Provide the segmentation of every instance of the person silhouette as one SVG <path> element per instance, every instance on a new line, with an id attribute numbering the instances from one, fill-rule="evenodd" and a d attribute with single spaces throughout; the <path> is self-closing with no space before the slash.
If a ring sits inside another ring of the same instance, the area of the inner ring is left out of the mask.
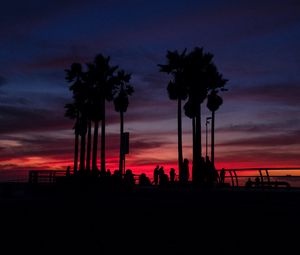
<path id="1" fill-rule="evenodd" d="M 225 178 L 225 170 L 223 167 L 220 172 L 220 184 L 224 184 Z"/>
<path id="2" fill-rule="evenodd" d="M 255 179 L 255 186 L 258 187 L 261 185 L 260 178 L 257 176 Z"/>
<path id="3" fill-rule="evenodd" d="M 208 186 L 213 187 L 217 184 L 219 177 L 218 173 L 214 166 L 214 165 L 210 160 L 208 156 L 206 156 L 205 164 L 206 168 L 206 173 L 207 173 L 206 177 L 206 181 Z"/>
<path id="4" fill-rule="evenodd" d="M 248 188 L 252 187 L 253 182 L 252 182 L 251 178 L 248 178 L 247 182 L 245 184 L 246 187 Z"/>
<path id="5" fill-rule="evenodd" d="M 151 184 L 149 178 L 145 175 L 147 174 L 143 173 L 139 176 L 139 185 L 142 186 L 150 186 Z"/>
<path id="6" fill-rule="evenodd" d="M 160 184 L 162 179 L 164 179 L 164 173 L 165 175 L 164 170 L 163 166 L 162 165 L 158 170 L 159 184 Z"/>
<path id="7" fill-rule="evenodd" d="M 134 177 L 131 169 L 127 169 L 124 176 L 124 182 L 125 188 L 129 188 L 129 189 L 133 187 L 134 187 L 135 183 Z"/>
<path id="8" fill-rule="evenodd" d="M 175 169 L 173 168 L 171 168 L 169 173 L 170 177 L 170 182 L 173 183 L 175 182 L 175 175 L 176 177 Z"/>
<path id="9" fill-rule="evenodd" d="M 159 171 L 159 165 L 157 165 L 154 170 L 153 175 L 153 183 L 156 185 L 158 185 Z"/>
<path id="10" fill-rule="evenodd" d="M 159 177 L 159 185 L 161 186 L 165 186 L 169 183 L 169 179 L 168 175 L 163 172 L 162 172 Z"/>
<path id="11" fill-rule="evenodd" d="M 70 177 L 71 173 L 70 172 L 70 166 L 68 166 L 66 170 L 66 177 Z"/>

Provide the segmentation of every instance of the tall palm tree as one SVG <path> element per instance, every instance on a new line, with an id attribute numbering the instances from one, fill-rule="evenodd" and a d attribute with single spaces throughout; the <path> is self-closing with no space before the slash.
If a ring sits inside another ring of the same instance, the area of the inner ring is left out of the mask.
<path id="1" fill-rule="evenodd" d="M 117 82 L 118 86 L 114 91 L 114 102 L 115 110 L 120 113 L 120 151 L 119 166 L 119 170 L 125 174 L 125 171 L 123 171 L 124 151 L 124 143 L 123 139 L 124 129 L 124 114 L 127 110 L 129 103 L 128 96 L 132 95 L 134 91 L 133 87 L 129 84 L 129 82 L 131 78 L 131 74 L 126 73 L 122 70 L 119 70 L 116 79 L 117 79 L 116 84 Z"/>
<path id="2" fill-rule="evenodd" d="M 211 132 L 211 160 L 213 166 L 214 164 L 214 136 L 215 118 L 215 113 L 223 103 L 223 99 L 218 95 L 217 94 L 215 90 L 214 90 L 208 95 L 207 104 L 207 108 L 211 111 L 212 115 Z"/>
<path id="3" fill-rule="evenodd" d="M 204 178 L 203 169 L 201 169 L 202 148 L 201 137 L 201 105 L 207 97 L 209 91 L 216 90 L 221 88 L 222 90 L 227 80 L 223 79 L 212 60 L 214 56 L 210 53 L 205 53 L 202 48 L 197 47 L 187 55 L 186 60 L 183 77 L 188 90 L 188 100 L 184 107 L 186 115 L 193 119 L 193 165 L 192 174 L 194 182 L 203 182 Z"/>
<path id="4" fill-rule="evenodd" d="M 78 102 L 76 102 L 75 98 L 75 94 L 78 93 L 79 88 L 81 83 L 82 67 L 80 63 L 72 63 L 70 69 L 65 69 L 66 75 L 65 80 L 70 83 L 73 82 L 73 84 L 68 88 L 73 92 L 73 96 L 74 102 L 71 104 L 67 104 L 65 105 L 66 111 L 65 116 L 76 120 L 74 128 L 75 130 L 75 142 L 74 161 L 74 173 L 77 173 L 78 157 L 78 149 L 80 130 L 80 120 L 79 122 L 80 115 L 80 111 Z"/>
<path id="5" fill-rule="evenodd" d="M 87 109 L 86 105 L 87 99 L 87 87 L 84 81 L 84 74 L 82 70 L 82 67 L 80 63 L 73 63 L 70 69 L 66 69 L 66 80 L 69 82 L 74 82 L 69 88 L 73 93 L 74 104 L 75 104 L 78 110 L 78 120 L 77 124 L 78 124 L 79 135 L 81 136 L 80 157 L 80 171 L 83 172 L 85 168 L 85 139 L 87 128 Z"/>
<path id="6" fill-rule="evenodd" d="M 89 66 L 94 70 L 93 76 L 94 82 L 94 100 L 93 98 L 94 103 L 97 108 L 96 113 L 97 117 L 95 122 L 94 143 L 93 151 L 93 155 L 97 152 L 97 148 L 98 134 L 98 123 L 101 118 L 101 171 L 104 172 L 106 168 L 105 165 L 105 124 L 106 116 L 105 105 L 105 101 L 113 101 L 113 90 L 116 85 L 115 72 L 118 68 L 118 66 L 110 66 L 109 62 L 111 57 L 105 57 L 101 54 L 98 54 L 95 58 L 93 63 Z M 93 166 L 93 170 L 95 168 L 96 160 L 96 156 L 93 156 Z"/>
<path id="7" fill-rule="evenodd" d="M 184 105 L 185 112 L 188 117 L 192 118 L 193 122 L 193 157 L 192 178 L 194 182 L 201 182 L 201 171 L 200 167 L 202 154 L 201 131 L 201 105 L 207 96 L 209 87 L 210 85 L 209 80 L 209 76 L 207 71 L 212 63 L 213 54 L 208 53 L 204 53 L 203 48 L 196 47 L 195 49 L 188 54 L 186 58 L 186 62 L 184 70 L 184 80 L 186 84 L 188 91 L 188 102 Z"/>
<path id="8" fill-rule="evenodd" d="M 183 156 L 182 147 L 182 101 L 187 99 L 187 90 L 185 84 L 184 85 L 183 72 L 185 67 L 186 51 L 185 49 L 181 54 L 176 50 L 174 51 L 168 51 L 166 56 L 167 60 L 167 64 L 163 65 L 159 64 L 160 72 L 164 72 L 172 75 L 172 80 L 170 80 L 167 89 L 170 100 L 177 100 L 177 115 L 178 137 L 178 161 L 179 177 L 181 181 L 182 173 Z"/>
<path id="9" fill-rule="evenodd" d="M 70 103 L 65 105 L 66 113 L 65 111 L 65 116 L 76 121 L 75 122 L 73 129 L 74 129 L 75 136 L 74 151 L 74 164 L 73 168 L 74 174 L 77 174 L 78 166 L 78 158 L 79 132 L 79 111 L 75 103 Z"/>
<path id="10" fill-rule="evenodd" d="M 207 98 L 207 108 L 211 111 L 212 115 L 211 132 L 211 161 L 213 165 L 215 160 L 214 153 L 214 143 L 215 139 L 214 135 L 215 125 L 215 113 L 223 103 L 223 99 L 218 95 L 219 90 L 224 91 L 228 91 L 224 87 L 228 80 L 223 78 L 223 77 L 219 72 L 212 70 L 210 70 L 212 75 L 211 74 L 212 80 L 212 84 L 210 93 Z"/>
<path id="11" fill-rule="evenodd" d="M 94 123 L 93 145 L 92 154 L 92 172 L 97 175 L 97 157 L 98 137 L 99 121 L 103 120 L 102 119 L 102 112 L 100 100 L 101 96 L 99 95 L 100 91 L 99 87 L 97 86 L 96 85 L 97 81 L 96 80 L 96 73 L 97 69 L 95 64 L 93 63 L 88 63 L 87 66 L 88 69 L 86 77 L 88 85 L 89 91 L 89 97 L 88 95 L 89 101 L 89 115 L 90 121 Z"/>
<path id="12" fill-rule="evenodd" d="M 86 98 L 85 104 L 87 123 L 87 138 L 86 159 L 86 168 L 87 172 L 90 172 L 91 168 L 91 159 L 92 139 L 92 123 L 94 116 L 94 112 L 93 95 L 94 91 L 91 76 L 89 68 L 88 71 L 83 74 L 83 80 L 85 84 L 85 88 Z"/>

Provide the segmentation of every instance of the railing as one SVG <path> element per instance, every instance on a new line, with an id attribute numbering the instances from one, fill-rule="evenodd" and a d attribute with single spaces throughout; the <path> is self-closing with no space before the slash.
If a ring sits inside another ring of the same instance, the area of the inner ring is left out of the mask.
<path id="1" fill-rule="evenodd" d="M 290 168 L 286 167 L 280 168 L 272 168 L 265 167 L 261 168 L 246 168 L 224 169 L 225 173 L 224 182 L 233 187 L 244 187 L 248 185 L 246 184 L 251 184 L 251 186 L 267 188 L 270 187 L 274 187 L 278 188 L 283 187 L 288 188 L 286 187 L 300 188 L 300 168 Z M 60 170 L 33 170 L 29 172 L 29 183 L 55 183 L 57 177 L 64 176 L 66 175 L 66 171 Z M 134 174 L 135 183 L 138 183 L 139 174 Z M 152 181 L 152 178 L 149 179 Z"/>
<path id="2" fill-rule="evenodd" d="M 225 176 L 224 181 L 232 187 L 243 187 L 248 186 L 263 187 L 276 187 L 274 188 L 283 187 L 287 188 L 291 187 L 296 188 L 300 188 L 300 168 L 291 168 L 287 167 L 277 168 L 272 168 L 264 167 L 262 168 L 245 168 L 225 169 Z"/>
<path id="3" fill-rule="evenodd" d="M 300 167 L 294 168 L 285 167 L 277 168 L 262 167 L 260 168 L 229 168 L 225 169 L 225 174 L 224 181 L 228 186 L 233 187 L 242 187 L 246 186 L 247 182 L 250 178 L 252 186 L 257 186 L 258 182 L 260 183 L 260 187 L 285 187 L 289 186 L 293 188 L 300 188 Z M 0 172 L 0 177 L 5 175 L 6 178 L 1 178 L 2 182 L 16 182 L 43 183 L 55 183 L 57 178 L 58 177 L 67 175 L 65 170 L 31 170 L 27 172 L 23 170 L 15 171 L 9 171 L 5 170 Z M 135 183 L 137 184 L 140 174 L 134 174 Z M 151 175 L 146 176 L 149 177 L 152 183 L 153 179 Z M 176 178 L 177 182 L 179 180 Z M 217 171 L 220 172 L 220 169 Z M 8 177 L 8 173 L 10 174 Z"/>
<path id="4" fill-rule="evenodd" d="M 66 175 L 66 171 L 60 170 L 30 170 L 29 173 L 29 177 L 28 182 L 31 183 L 55 183 L 57 177 L 65 176 Z"/>

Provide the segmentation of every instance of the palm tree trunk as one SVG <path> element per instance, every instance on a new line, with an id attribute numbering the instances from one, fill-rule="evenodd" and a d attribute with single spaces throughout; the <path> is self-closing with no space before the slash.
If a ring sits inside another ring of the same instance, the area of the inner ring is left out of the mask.
<path id="1" fill-rule="evenodd" d="M 215 141 L 214 137 L 214 133 L 215 119 L 215 111 L 212 111 L 212 116 L 211 131 L 211 162 L 214 167 L 214 139 Z"/>
<path id="2" fill-rule="evenodd" d="M 81 136 L 81 140 L 80 153 L 80 171 L 83 172 L 85 168 L 85 146 L 86 142 L 85 138 L 85 134 L 84 132 Z"/>
<path id="3" fill-rule="evenodd" d="M 182 168 L 183 160 L 182 143 L 182 114 L 181 99 L 179 99 L 178 100 L 177 118 L 178 120 L 178 163 L 179 177 L 183 176 L 182 175 Z"/>
<path id="4" fill-rule="evenodd" d="M 198 145 L 197 148 L 198 157 L 201 158 L 202 156 L 202 147 L 201 126 L 201 105 L 200 103 L 199 110 L 199 111 L 196 117 L 196 130 L 198 143 L 196 144 Z"/>
<path id="5" fill-rule="evenodd" d="M 195 182 L 197 178 L 196 177 L 197 162 L 196 157 L 196 126 L 195 117 L 193 117 L 192 120 L 192 135 L 193 147 L 192 156 L 193 160 L 192 173 L 192 181 Z"/>
<path id="6" fill-rule="evenodd" d="M 74 174 L 77 174 L 78 166 L 78 154 L 79 140 L 79 136 L 77 131 L 75 131 L 75 139 L 74 154 Z"/>
<path id="7" fill-rule="evenodd" d="M 97 171 L 97 154 L 98 138 L 98 134 L 99 122 L 97 119 L 94 124 L 94 128 L 93 143 L 92 161 L 92 169 L 93 173 L 96 173 Z"/>
<path id="8" fill-rule="evenodd" d="M 199 105 L 198 111 L 195 118 L 195 136 L 193 142 L 193 180 L 194 182 L 198 182 L 201 180 L 199 179 L 201 175 L 200 171 L 202 171 L 204 170 L 199 168 L 201 168 L 200 164 L 202 155 L 202 151 L 201 132 L 201 105 Z"/>
<path id="9" fill-rule="evenodd" d="M 86 169 L 89 173 L 90 169 L 91 153 L 91 120 L 88 120 L 88 128 L 87 143 L 87 154 L 86 165 Z"/>
<path id="10" fill-rule="evenodd" d="M 106 120 L 105 113 L 105 100 L 103 100 L 103 110 L 102 108 L 103 114 L 101 124 L 101 171 L 104 172 L 105 172 L 106 168 L 105 167 L 105 118 Z"/>
<path id="11" fill-rule="evenodd" d="M 124 114 L 121 110 L 120 112 L 120 150 L 119 167 L 120 173 L 125 174 L 123 170 L 123 160 L 124 156 L 123 141 L 124 123 Z"/>

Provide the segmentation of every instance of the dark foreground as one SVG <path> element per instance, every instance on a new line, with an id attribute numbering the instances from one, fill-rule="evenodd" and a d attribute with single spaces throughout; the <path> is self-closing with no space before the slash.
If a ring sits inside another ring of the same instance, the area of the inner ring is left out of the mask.
<path id="1" fill-rule="evenodd" d="M 137 188 L 131 191 L 103 190 L 96 188 L 79 188 L 45 187 L 41 186 L 31 187 L 27 186 L 16 192 L 4 191 L 0 200 L 1 230 L 0 249 L 1 254 L 13 254 L 17 251 L 22 253 L 59 254 L 139 254 L 273 254 L 298 254 L 300 250 L 299 232 L 300 228 L 300 192 L 296 190 L 264 190 L 198 189 L 194 187 L 144 188 Z"/>

